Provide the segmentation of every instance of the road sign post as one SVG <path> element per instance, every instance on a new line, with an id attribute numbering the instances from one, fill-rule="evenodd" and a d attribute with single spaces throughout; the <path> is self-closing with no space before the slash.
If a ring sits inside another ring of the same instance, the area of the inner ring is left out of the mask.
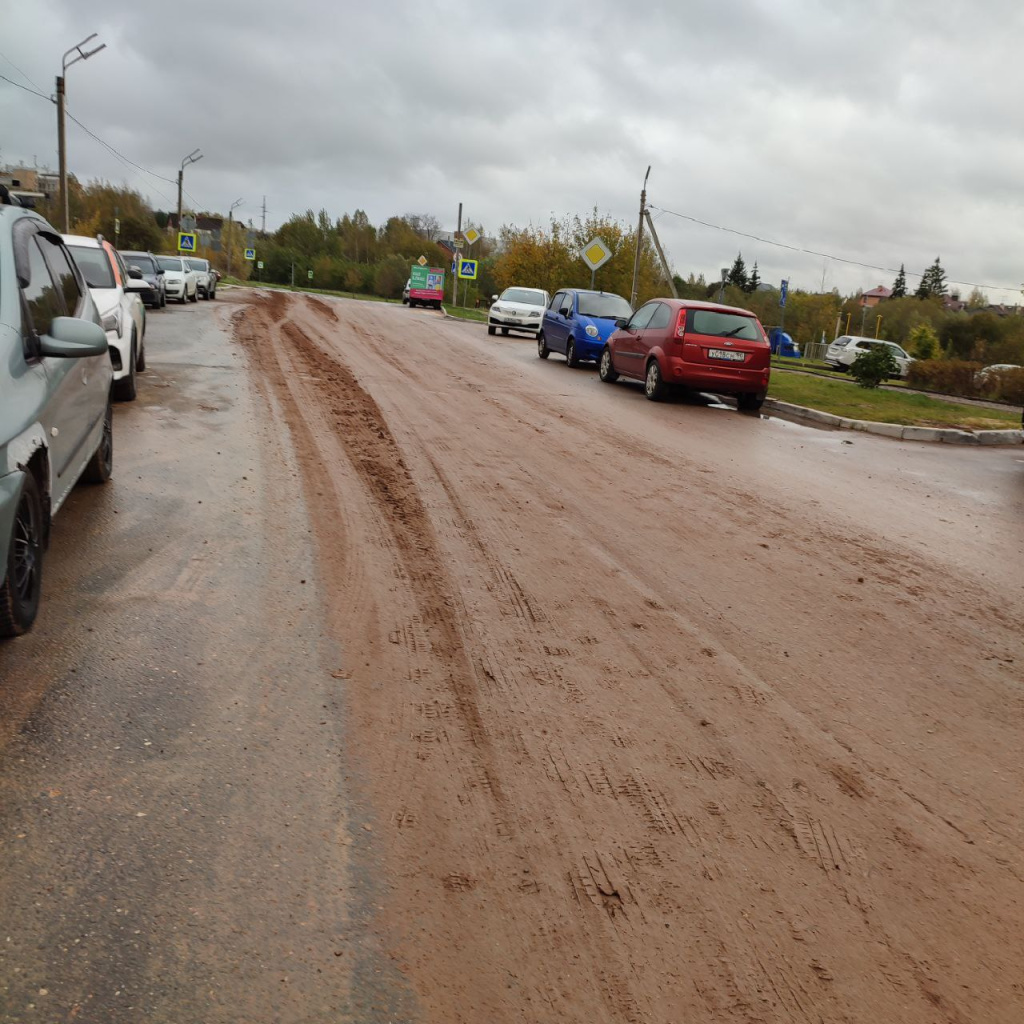
<path id="1" fill-rule="evenodd" d="M 782 279 L 780 289 L 780 297 L 779 304 L 782 310 L 780 320 L 780 332 L 784 332 L 785 316 L 785 312 L 788 295 L 788 279 Z"/>
<path id="2" fill-rule="evenodd" d="M 612 258 L 612 252 L 600 237 L 596 236 L 584 246 L 582 254 L 583 261 L 591 268 L 591 288 L 594 289 L 596 271 Z"/>

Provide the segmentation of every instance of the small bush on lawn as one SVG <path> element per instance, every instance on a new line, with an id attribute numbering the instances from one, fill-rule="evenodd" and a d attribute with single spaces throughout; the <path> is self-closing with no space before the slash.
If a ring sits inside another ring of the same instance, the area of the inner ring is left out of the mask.
<path id="1" fill-rule="evenodd" d="M 851 365 L 850 372 L 860 386 L 866 388 L 876 388 L 884 381 L 891 377 L 899 375 L 899 365 L 888 345 L 875 345 L 869 351 L 860 353 Z"/>
<path id="2" fill-rule="evenodd" d="M 944 393 L 969 397 L 975 396 L 978 392 L 975 382 L 975 376 L 982 367 L 980 363 L 962 360 L 930 359 L 920 359 L 911 363 L 908 370 L 907 383 L 911 386 Z"/>

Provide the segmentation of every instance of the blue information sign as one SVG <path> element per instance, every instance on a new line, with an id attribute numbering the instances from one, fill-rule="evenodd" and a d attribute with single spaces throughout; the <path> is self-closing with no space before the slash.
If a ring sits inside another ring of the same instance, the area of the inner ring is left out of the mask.
<path id="1" fill-rule="evenodd" d="M 788 280 L 784 278 L 781 282 L 780 295 L 780 301 L 779 303 L 780 307 L 785 307 L 788 295 Z"/>

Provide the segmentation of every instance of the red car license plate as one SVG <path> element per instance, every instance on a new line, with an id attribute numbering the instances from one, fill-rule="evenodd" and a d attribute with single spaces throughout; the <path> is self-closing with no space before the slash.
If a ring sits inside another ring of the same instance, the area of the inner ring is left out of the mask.
<path id="1" fill-rule="evenodd" d="M 708 356 L 710 358 L 731 361 L 744 361 L 744 353 L 738 351 L 715 349 L 708 349 Z"/>

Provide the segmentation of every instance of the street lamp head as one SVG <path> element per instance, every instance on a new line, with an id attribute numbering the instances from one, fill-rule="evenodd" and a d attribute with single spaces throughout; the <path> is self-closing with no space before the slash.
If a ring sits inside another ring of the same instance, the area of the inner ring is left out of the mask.
<path id="1" fill-rule="evenodd" d="M 234 211 L 233 210 L 239 206 L 243 204 L 244 200 L 240 198 L 234 201 L 230 206 L 230 210 Z"/>
<path id="2" fill-rule="evenodd" d="M 182 170 L 187 164 L 198 162 L 203 156 L 198 148 L 183 159 L 181 165 Z"/>
<path id="3" fill-rule="evenodd" d="M 91 50 L 87 51 L 83 50 L 83 47 L 98 35 L 94 33 L 77 44 L 64 53 L 62 59 L 62 71 L 66 72 L 67 68 L 80 60 L 85 60 L 99 52 L 107 46 L 103 43 Z M 78 54 L 69 61 L 68 58 L 73 52 Z"/>

